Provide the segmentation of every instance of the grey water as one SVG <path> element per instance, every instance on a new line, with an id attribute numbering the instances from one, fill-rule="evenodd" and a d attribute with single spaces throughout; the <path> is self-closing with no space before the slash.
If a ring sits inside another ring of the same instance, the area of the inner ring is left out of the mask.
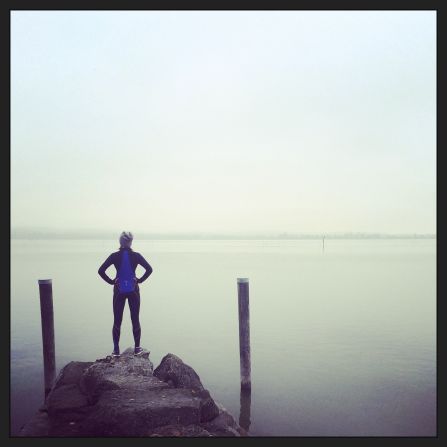
<path id="1" fill-rule="evenodd" d="M 134 240 L 133 249 L 142 253 L 153 267 L 153 273 L 141 287 L 142 346 L 149 350 L 155 367 L 168 352 L 176 354 L 195 369 L 213 397 L 222 404 L 256 436 L 436 436 L 436 239 L 332 240 L 326 238 L 324 250 L 319 240 Z M 53 284 L 57 370 L 72 360 L 91 361 L 109 354 L 112 349 L 112 289 L 97 274 L 98 267 L 117 246 L 114 240 L 13 240 L 11 244 L 11 434 L 15 435 L 43 402 L 43 374 L 38 279 L 52 278 Z M 252 374 L 252 396 L 240 396 L 237 291 L 237 277 L 249 277 Z M 121 338 L 122 349 L 133 345 L 129 312 L 126 305 Z"/>

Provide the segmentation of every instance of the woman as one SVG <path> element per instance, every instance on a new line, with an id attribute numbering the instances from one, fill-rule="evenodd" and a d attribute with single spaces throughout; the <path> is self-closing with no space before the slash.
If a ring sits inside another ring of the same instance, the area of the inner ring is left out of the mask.
<path id="1" fill-rule="evenodd" d="M 140 299 L 139 284 L 143 282 L 149 277 L 153 270 L 149 264 L 140 253 L 134 252 L 131 248 L 133 237 L 132 233 L 123 231 L 119 237 L 120 246 L 119 251 L 112 253 L 99 268 L 98 273 L 109 284 L 114 285 L 113 294 L 113 306 L 114 320 L 112 332 L 114 348 L 113 347 L 112 357 L 120 357 L 120 351 L 119 347 L 120 331 L 126 299 L 127 297 L 131 316 L 132 326 L 135 345 L 134 352 L 135 355 L 141 355 L 144 350 L 140 347 L 141 329 L 139 319 Z M 111 279 L 105 272 L 112 263 L 115 267 L 117 273 L 115 279 Z M 146 270 L 142 277 L 138 279 L 135 272 L 138 265 L 140 265 Z"/>

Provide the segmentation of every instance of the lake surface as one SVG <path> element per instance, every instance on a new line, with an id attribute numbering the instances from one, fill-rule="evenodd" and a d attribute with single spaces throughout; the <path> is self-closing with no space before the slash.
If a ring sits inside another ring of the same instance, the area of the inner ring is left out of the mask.
<path id="1" fill-rule="evenodd" d="M 176 354 L 195 369 L 213 397 L 222 404 L 256 436 L 436 436 L 436 239 L 332 240 L 326 239 L 323 253 L 321 240 L 186 241 L 162 240 L 134 241 L 133 248 L 144 255 L 155 271 L 141 287 L 142 346 L 148 349 L 155 368 L 167 352 Z M 71 360 L 92 361 L 110 354 L 112 347 L 112 287 L 102 281 L 97 272 L 99 266 L 111 252 L 118 248 L 117 241 L 73 240 L 11 240 L 11 435 L 15 434 L 43 402 L 43 368 L 38 279 L 52 278 L 55 320 L 56 360 L 58 371 Z M 252 396 L 240 396 L 237 285 L 237 277 L 249 277 L 250 298 L 252 377 Z M 121 350 L 133 345 L 129 311 L 126 305 L 121 334 Z M 107 272 L 114 277 L 112 266 Z"/>

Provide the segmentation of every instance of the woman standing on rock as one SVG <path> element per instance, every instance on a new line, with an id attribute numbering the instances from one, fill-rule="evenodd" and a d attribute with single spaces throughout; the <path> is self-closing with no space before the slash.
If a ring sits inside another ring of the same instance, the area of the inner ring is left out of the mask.
<path id="1" fill-rule="evenodd" d="M 144 352 L 140 346 L 141 328 L 139 320 L 140 299 L 139 284 L 146 280 L 152 274 L 153 269 L 140 253 L 134 252 L 131 248 L 133 237 L 132 233 L 123 231 L 119 237 L 120 246 L 119 251 L 112 253 L 99 268 L 98 273 L 107 283 L 114 285 L 113 294 L 113 306 L 114 320 L 112 332 L 114 348 L 112 354 L 113 357 L 120 357 L 120 352 L 119 345 L 120 331 L 126 299 L 127 297 L 130 311 L 135 345 L 134 355 L 140 355 Z M 117 273 L 114 281 L 105 273 L 108 267 L 114 264 Z M 140 265 L 146 270 L 143 276 L 138 279 L 135 272 L 138 265 Z"/>

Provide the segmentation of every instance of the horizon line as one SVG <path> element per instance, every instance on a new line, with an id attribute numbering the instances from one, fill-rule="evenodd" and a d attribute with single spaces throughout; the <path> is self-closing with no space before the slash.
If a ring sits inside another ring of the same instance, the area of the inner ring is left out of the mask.
<path id="1" fill-rule="evenodd" d="M 146 231 L 138 232 L 138 239 L 223 239 L 311 239 L 334 238 L 436 238 L 436 233 L 401 232 L 402 233 L 392 232 L 341 231 L 321 232 L 302 232 L 280 231 L 253 231 L 249 232 L 245 231 L 186 231 L 182 232 L 178 231 L 154 231 L 150 232 Z M 35 238 L 46 239 L 44 238 L 55 239 L 67 238 L 74 239 L 104 239 L 108 240 L 117 238 L 117 232 L 112 230 L 82 229 L 78 230 L 70 229 L 57 230 L 51 229 L 17 227 L 10 230 L 10 239 L 31 239 Z"/>

